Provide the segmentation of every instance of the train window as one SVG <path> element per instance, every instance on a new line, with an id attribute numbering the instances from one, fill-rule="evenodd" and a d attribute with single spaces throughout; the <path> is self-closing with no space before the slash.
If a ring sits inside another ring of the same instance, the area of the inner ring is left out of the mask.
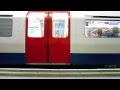
<path id="1" fill-rule="evenodd" d="M 105 38 L 110 38 L 114 37 L 112 38 L 116 37 L 114 38 L 120 37 L 120 21 L 114 20 L 105 20 L 107 21 L 101 20 L 86 20 L 85 24 L 86 22 L 85 27 L 85 36 L 88 37 L 97 38 L 95 37 L 102 38 L 102 37 Z"/>
<path id="2" fill-rule="evenodd" d="M 53 13 L 53 23 L 52 28 L 53 26 L 52 33 L 54 38 L 64 38 L 68 37 L 68 17 L 66 13 L 64 14 L 65 13 L 60 14 L 62 13 Z"/>
<path id="3" fill-rule="evenodd" d="M 7 19 L 1 18 L 0 21 L 0 37 L 11 37 L 12 35 L 12 27 L 13 23 L 12 19 Z"/>
<path id="4" fill-rule="evenodd" d="M 44 17 L 45 13 L 33 13 L 33 14 L 29 16 L 28 21 L 28 37 L 36 38 L 40 38 L 44 37 Z"/>

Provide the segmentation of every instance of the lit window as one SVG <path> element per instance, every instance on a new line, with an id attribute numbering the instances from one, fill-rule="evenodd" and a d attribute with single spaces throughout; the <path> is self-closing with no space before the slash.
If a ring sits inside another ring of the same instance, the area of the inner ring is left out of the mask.
<path id="1" fill-rule="evenodd" d="M 45 13 L 31 13 L 28 18 L 28 37 L 33 37 L 36 38 L 34 37 L 39 38 L 44 37 L 44 17 Z"/>
<path id="2" fill-rule="evenodd" d="M 120 37 L 120 21 L 110 20 L 105 20 L 107 21 L 101 20 L 86 20 L 85 24 L 86 22 L 85 27 L 85 33 L 86 37 L 89 37 L 96 38 L 96 37 L 100 38 L 104 37 L 102 38 L 106 37 L 104 38 Z"/>
<path id="3" fill-rule="evenodd" d="M 67 13 L 53 13 L 53 19 L 52 24 L 53 22 L 52 29 L 53 37 L 56 38 L 64 38 L 68 37 L 68 17 Z"/>

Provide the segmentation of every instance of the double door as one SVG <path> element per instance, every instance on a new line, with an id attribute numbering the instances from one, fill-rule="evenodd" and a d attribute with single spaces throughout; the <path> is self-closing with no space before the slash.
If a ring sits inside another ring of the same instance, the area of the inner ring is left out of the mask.
<path id="1" fill-rule="evenodd" d="M 33 11 L 29 12 L 28 11 L 26 22 L 26 63 L 34 63 L 38 64 L 43 63 L 54 63 L 54 64 L 58 63 L 69 64 L 70 62 L 70 12 L 68 11 L 34 11 L 36 12 Z"/>

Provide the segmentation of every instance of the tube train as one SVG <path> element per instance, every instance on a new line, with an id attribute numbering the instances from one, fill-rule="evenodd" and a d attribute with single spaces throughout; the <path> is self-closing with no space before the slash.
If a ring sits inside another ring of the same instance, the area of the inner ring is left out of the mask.
<path id="1" fill-rule="evenodd" d="M 13 65 L 31 64 L 35 65 L 37 64 L 64 65 L 62 64 L 69 65 L 107 65 L 120 64 L 120 30 L 120 11 L 0 11 L 0 64 L 5 64 L 3 65 L 9 64 Z"/>

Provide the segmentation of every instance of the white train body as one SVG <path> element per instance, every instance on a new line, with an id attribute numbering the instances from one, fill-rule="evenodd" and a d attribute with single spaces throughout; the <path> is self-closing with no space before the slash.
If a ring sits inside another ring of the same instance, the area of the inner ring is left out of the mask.
<path id="1" fill-rule="evenodd" d="M 86 31 L 86 22 L 93 21 L 107 21 L 105 22 L 111 21 L 115 21 L 120 22 L 120 12 L 118 11 L 70 11 L 70 50 L 69 54 L 70 54 L 69 62 L 57 62 L 57 64 L 63 64 L 85 65 L 89 65 L 93 64 L 94 65 L 113 64 L 120 64 L 120 38 L 116 38 L 104 37 L 100 38 L 92 37 L 87 36 Z M 42 64 L 39 62 L 28 62 L 26 57 L 27 53 L 26 44 L 26 35 L 28 35 L 26 31 L 27 25 L 28 23 L 26 22 L 28 13 L 28 11 L 0 11 L 0 27 L 6 29 L 4 30 L 8 30 L 7 28 L 11 29 L 12 30 L 6 31 L 7 34 L 4 35 L 0 34 L 0 64 Z M 6 33 L 3 31 L 2 30 L 4 29 L 1 29 L 0 33 Z M 120 25 L 114 25 L 110 27 L 119 26 Z M 56 64 L 56 62 L 52 62 L 54 63 L 49 63 L 52 64 Z M 9 21 L 3 21 L 5 20 L 5 19 Z M 2 22 L 6 22 L 4 23 L 2 25 Z M 91 27 L 96 27 L 95 25 Z M 4 26 L 4 25 L 8 25 L 8 26 Z M 8 24 L 4 24 L 7 23 L 8 22 Z M 11 24 L 12 27 L 10 27 Z M 110 25 L 108 26 L 109 28 L 110 26 Z"/>

